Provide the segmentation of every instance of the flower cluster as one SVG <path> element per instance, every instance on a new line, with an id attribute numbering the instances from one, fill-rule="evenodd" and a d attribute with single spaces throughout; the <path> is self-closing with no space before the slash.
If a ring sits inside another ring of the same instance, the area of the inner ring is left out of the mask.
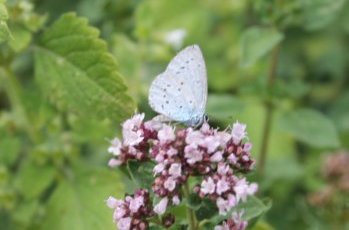
<path id="1" fill-rule="evenodd" d="M 308 199 L 310 203 L 314 206 L 327 207 L 331 207 L 337 203 L 340 203 L 342 197 L 347 197 L 349 190 L 349 152 L 342 150 L 341 151 L 333 152 L 325 157 L 322 168 L 322 178 L 325 185 L 323 188 L 318 191 L 309 194 Z"/>
<path id="2" fill-rule="evenodd" d="M 148 156 L 146 152 L 149 148 L 148 140 L 157 138 L 157 133 L 155 128 L 159 123 L 151 121 L 143 123 L 144 114 L 137 114 L 123 123 L 122 128 L 123 141 L 121 142 L 118 138 L 114 138 L 111 142 L 111 146 L 108 148 L 108 152 L 115 156 L 108 163 L 110 167 L 118 166 L 125 163 L 129 160 L 146 160 Z"/>
<path id="3" fill-rule="evenodd" d="M 216 204 L 219 210 L 219 214 L 224 215 L 228 213 L 231 208 L 235 207 L 240 201 L 240 200 L 245 201 L 248 195 L 253 195 L 257 190 L 257 184 L 253 183 L 249 184 L 244 177 L 240 179 L 234 175 L 232 169 L 225 163 L 222 162 L 218 164 L 216 172 L 211 173 L 209 176 L 205 176 L 205 178 L 200 185 L 196 186 L 194 189 L 199 194 L 201 198 L 207 197 L 216 202 Z"/>
<path id="4" fill-rule="evenodd" d="M 149 224 L 148 223 L 147 218 L 154 216 L 152 204 L 148 191 L 144 189 L 138 189 L 133 196 L 126 196 L 124 200 L 118 200 L 113 197 L 109 197 L 107 201 L 108 207 L 114 209 L 114 213 L 113 218 L 116 223 L 119 230 L 137 229 L 142 230 L 147 229 Z"/>
<path id="5" fill-rule="evenodd" d="M 246 125 L 236 122 L 229 131 L 220 131 L 211 127 L 205 122 L 200 129 L 186 128 L 175 129 L 173 126 L 160 122 L 155 119 L 144 122 L 144 114 L 137 114 L 130 119 L 124 122 L 122 126 L 122 141 L 116 138 L 111 141 L 111 145 L 108 150 L 114 157 L 108 162 L 111 167 L 126 164 L 128 160 L 149 161 L 155 162 L 154 172 L 154 181 L 152 185 L 152 192 L 161 200 L 153 207 L 153 212 L 159 215 L 165 214 L 168 206 L 177 205 L 181 202 L 182 188 L 190 176 L 202 178 L 202 182 L 194 187 L 192 191 L 198 193 L 201 198 L 207 197 L 216 203 L 219 213 L 224 215 L 241 201 L 245 201 L 248 195 L 253 195 L 257 190 L 257 185 L 248 183 L 244 177 L 238 176 L 239 172 L 248 172 L 253 168 L 254 162 L 250 154 L 252 144 L 247 141 Z M 228 219 L 224 225 L 229 226 L 238 222 Z M 119 219 L 115 219 L 118 224 Z"/>
<path id="6" fill-rule="evenodd" d="M 242 214 L 244 213 L 233 213 L 231 217 L 225 221 L 220 225 L 215 226 L 214 230 L 244 230 L 247 226 L 247 221 L 242 220 Z"/>

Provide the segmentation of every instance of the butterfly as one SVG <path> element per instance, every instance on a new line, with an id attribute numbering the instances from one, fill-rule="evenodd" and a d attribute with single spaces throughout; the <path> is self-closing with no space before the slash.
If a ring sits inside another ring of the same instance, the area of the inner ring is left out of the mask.
<path id="1" fill-rule="evenodd" d="M 207 76 L 205 62 L 201 51 L 198 45 L 192 45 L 185 48 L 176 55 L 170 62 L 164 72 L 159 74 L 152 83 L 149 90 L 149 103 L 151 108 L 158 113 L 172 120 L 183 123 L 189 126 L 198 127 L 206 120 L 205 110 L 207 99 Z"/>

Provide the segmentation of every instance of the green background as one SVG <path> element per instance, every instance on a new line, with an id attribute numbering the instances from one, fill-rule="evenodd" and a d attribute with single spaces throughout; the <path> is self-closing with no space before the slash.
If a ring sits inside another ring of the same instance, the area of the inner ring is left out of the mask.
<path id="1" fill-rule="evenodd" d="M 349 190 L 341 189 L 323 176 L 325 158 L 349 147 L 349 2 L 345 0 L 257 0 L 251 1 L 204 0 L 148 1 L 132 0 L 60 0 L 0 1 L 0 229 L 114 229 L 111 212 L 103 202 L 110 194 L 121 198 L 125 191 L 132 192 L 135 187 L 121 171 L 108 169 L 107 141 L 120 134 L 120 123 L 136 111 L 145 112 L 147 119 L 154 116 L 147 102 L 149 85 L 156 75 L 164 70 L 172 57 L 185 45 L 197 44 L 201 47 L 208 71 L 208 97 L 207 112 L 211 124 L 223 129 L 237 120 L 246 124 L 250 140 L 253 144 L 252 154 L 257 159 L 257 172 L 250 174 L 250 180 L 259 182 L 260 188 L 258 197 L 270 197 L 273 204 L 270 210 L 260 219 L 253 229 L 349 229 Z M 315 205 L 310 202 L 311 195 L 330 187 L 334 190 L 329 202 Z M 166 39 L 176 29 L 185 32 L 185 37 L 177 39 L 178 45 Z M 261 152 L 266 154 L 265 165 L 260 163 Z"/>

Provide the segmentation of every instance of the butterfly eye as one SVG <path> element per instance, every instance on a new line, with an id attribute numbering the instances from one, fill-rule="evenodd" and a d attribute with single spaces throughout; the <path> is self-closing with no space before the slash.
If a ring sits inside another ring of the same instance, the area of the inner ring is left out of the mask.
<path id="1" fill-rule="evenodd" d="M 205 113 L 203 120 L 205 121 L 203 122 L 208 122 L 208 117 Z"/>

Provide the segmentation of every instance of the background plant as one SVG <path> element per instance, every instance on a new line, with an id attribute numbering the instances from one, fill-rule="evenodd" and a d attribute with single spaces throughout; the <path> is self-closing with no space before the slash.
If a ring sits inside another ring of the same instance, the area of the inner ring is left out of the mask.
<path id="1" fill-rule="evenodd" d="M 151 117 L 152 113 L 147 104 L 147 90 L 155 75 L 162 71 L 176 51 L 187 44 L 199 43 L 204 53 L 208 69 L 209 95 L 207 111 L 212 124 L 223 127 L 235 120 L 247 123 L 249 135 L 254 144 L 254 155 L 258 163 L 258 175 L 254 175 L 261 186 L 260 193 L 273 199 L 273 207 L 255 227 L 282 229 L 328 228 L 348 225 L 345 218 L 329 218 L 327 212 L 315 211 L 306 199 L 306 195 L 327 186 L 319 176 L 322 158 L 330 150 L 348 147 L 349 128 L 348 55 L 348 1 L 313 0 L 303 1 L 260 0 L 254 1 L 136 1 L 89 0 L 71 1 L 27 1 L 1 0 L 0 5 L 0 183 L 0 220 L 2 228 L 35 229 L 71 229 L 111 229 L 110 212 L 101 200 L 111 193 L 120 198 L 126 189 L 133 189 L 123 174 L 106 170 L 108 138 L 113 137 L 119 130 L 119 122 L 132 114 L 137 107 Z M 345 214 L 348 208 L 344 197 L 334 204 L 333 209 Z M 75 36 L 64 39 L 58 39 L 74 32 Z M 64 14 L 72 10 L 77 14 Z"/>

